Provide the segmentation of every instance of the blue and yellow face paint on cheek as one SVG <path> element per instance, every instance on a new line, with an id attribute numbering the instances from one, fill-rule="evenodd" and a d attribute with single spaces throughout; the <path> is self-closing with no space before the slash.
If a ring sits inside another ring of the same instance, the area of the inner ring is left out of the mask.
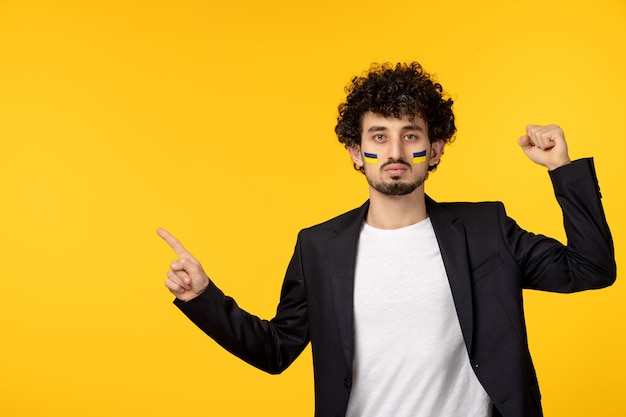
<path id="1" fill-rule="evenodd" d="M 363 153 L 364 161 L 367 163 L 373 164 L 377 164 L 378 162 L 378 158 L 377 154 L 369 153 L 365 152 Z"/>
<path id="2" fill-rule="evenodd" d="M 412 162 L 414 164 L 418 164 L 422 163 L 426 161 L 426 150 L 418 152 L 414 152 Z M 378 158 L 377 154 L 365 152 L 363 154 L 363 158 L 366 163 L 374 164 L 378 164 Z"/>
<path id="3" fill-rule="evenodd" d="M 414 164 L 418 164 L 422 163 L 426 161 L 426 150 L 424 150 L 420 152 L 414 152 L 413 154 L 413 158 L 412 163 Z"/>

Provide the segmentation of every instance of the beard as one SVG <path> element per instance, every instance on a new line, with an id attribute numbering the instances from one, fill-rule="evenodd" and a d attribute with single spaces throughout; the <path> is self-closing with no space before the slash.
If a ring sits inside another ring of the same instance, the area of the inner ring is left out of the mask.
<path id="1" fill-rule="evenodd" d="M 427 176 L 427 173 L 424 177 L 418 178 L 412 182 L 401 182 L 399 177 L 391 177 L 392 182 L 378 181 L 375 180 L 365 173 L 366 174 L 366 178 L 370 186 L 382 194 L 389 196 L 400 196 L 407 195 L 411 193 L 423 184 Z M 404 161 L 394 159 L 387 162 L 380 167 L 381 172 L 386 166 L 393 163 L 398 163 L 406 165 L 411 171 L 413 167 Z"/>
<path id="2" fill-rule="evenodd" d="M 401 182 L 397 181 L 397 178 L 392 178 L 393 182 L 375 181 L 368 177 L 367 176 L 367 180 L 370 186 L 379 192 L 384 195 L 391 196 L 398 196 L 407 195 L 411 193 L 423 184 L 424 179 L 419 179 L 413 182 Z"/>

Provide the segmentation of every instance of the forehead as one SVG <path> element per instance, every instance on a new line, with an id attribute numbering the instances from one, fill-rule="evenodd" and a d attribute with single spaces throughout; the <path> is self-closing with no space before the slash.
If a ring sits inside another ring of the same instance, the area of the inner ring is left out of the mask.
<path id="1" fill-rule="evenodd" d="M 392 115 L 388 116 L 385 116 L 381 114 L 369 111 L 364 114 L 362 120 L 362 131 L 365 132 L 374 127 L 386 129 L 402 129 L 407 130 L 412 129 L 426 131 L 427 125 L 423 118 L 418 115 L 410 115 L 406 114 L 396 117 Z"/>

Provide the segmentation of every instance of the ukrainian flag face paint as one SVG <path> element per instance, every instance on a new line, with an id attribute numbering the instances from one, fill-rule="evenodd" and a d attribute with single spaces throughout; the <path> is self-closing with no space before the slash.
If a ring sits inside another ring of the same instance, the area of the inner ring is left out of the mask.
<path id="1" fill-rule="evenodd" d="M 426 150 L 418 152 L 413 152 L 413 156 L 412 163 L 414 164 L 418 164 L 422 163 L 426 161 Z M 373 153 L 363 152 L 363 158 L 366 163 L 374 164 L 378 164 L 378 155 Z"/>
<path id="2" fill-rule="evenodd" d="M 378 158 L 377 154 L 370 153 L 364 152 L 363 154 L 363 158 L 366 163 L 374 164 L 378 164 Z"/>
<path id="3" fill-rule="evenodd" d="M 424 150 L 420 152 L 414 152 L 413 154 L 413 158 L 412 163 L 414 164 L 418 164 L 422 163 L 426 161 L 426 150 Z"/>

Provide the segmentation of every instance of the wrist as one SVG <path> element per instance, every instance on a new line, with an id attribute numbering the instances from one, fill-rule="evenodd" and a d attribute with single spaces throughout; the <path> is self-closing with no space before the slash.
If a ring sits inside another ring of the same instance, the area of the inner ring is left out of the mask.
<path id="1" fill-rule="evenodd" d="M 571 163 L 571 159 L 567 158 L 563 160 L 553 164 L 549 164 L 547 167 L 549 171 L 552 171 L 561 167 L 567 165 Z"/>

